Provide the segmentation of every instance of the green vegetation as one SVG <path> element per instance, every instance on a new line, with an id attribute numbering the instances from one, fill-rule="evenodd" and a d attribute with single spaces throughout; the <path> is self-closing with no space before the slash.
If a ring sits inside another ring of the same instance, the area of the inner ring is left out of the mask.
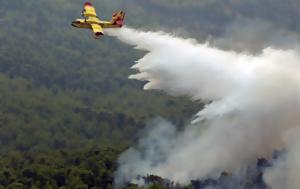
<path id="1" fill-rule="evenodd" d="M 115 161 L 119 152 L 111 148 L 95 148 L 82 152 L 70 152 L 58 150 L 50 153 L 46 151 L 42 152 L 29 153 L 29 152 L 24 153 L 16 152 L 10 152 L 2 156 L 0 163 L 0 183 L 2 187 L 15 189 L 18 188 L 44 188 L 48 189 L 53 188 L 104 188 L 112 188 L 113 180 L 113 173 L 117 166 Z"/>
<path id="2" fill-rule="evenodd" d="M 143 83 L 126 79 L 131 72 L 130 66 L 145 53 L 137 51 L 110 37 L 97 40 L 92 39 L 90 32 L 72 29 L 70 22 L 80 16 L 83 1 L 50 0 L 1 1 L 0 14 L 0 143 L 0 188 L 62 188 L 111 188 L 113 181 L 113 173 L 116 168 L 116 160 L 119 154 L 135 142 L 139 133 L 149 120 L 158 116 L 164 117 L 181 126 L 185 124 L 193 113 L 200 109 L 201 105 L 193 103 L 186 97 L 174 98 L 160 92 L 142 92 Z M 238 0 L 215 1 L 209 0 L 201 1 L 195 0 L 177 1 L 165 0 L 100 0 L 94 2 L 100 16 L 109 19 L 112 12 L 122 9 L 127 12 L 126 23 L 130 26 L 154 30 L 160 29 L 174 33 L 179 33 L 202 40 L 209 35 L 222 36 L 225 26 L 236 19 L 262 19 L 295 33 L 299 32 L 299 12 L 300 3 L 295 1 L 265 0 L 257 0 L 246 2 Z M 162 188 L 157 183 L 149 188 Z"/>
<path id="3" fill-rule="evenodd" d="M 198 110 L 199 105 L 193 105 L 187 98 L 176 98 L 157 92 L 142 92 L 143 83 L 127 80 L 128 76 L 131 72 L 130 65 L 144 54 L 107 37 L 97 41 L 92 38 L 90 32 L 76 30 L 69 25 L 71 21 L 80 16 L 82 2 L 22 0 L 18 2 L 4 2 L 0 9 L 0 25 L 6 25 L 0 29 L 0 132 L 0 187 L 9 188 L 95 188 L 110 188 L 113 181 L 113 173 L 116 168 L 116 159 L 119 154 L 135 142 L 139 134 L 149 120 L 158 116 L 165 117 L 180 125 L 184 125 L 187 118 Z M 107 15 L 111 15 L 112 10 L 107 9 L 110 3 L 105 3 Z"/>

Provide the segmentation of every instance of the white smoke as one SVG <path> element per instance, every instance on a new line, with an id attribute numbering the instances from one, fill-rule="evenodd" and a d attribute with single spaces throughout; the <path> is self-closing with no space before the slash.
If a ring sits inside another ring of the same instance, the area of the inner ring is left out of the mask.
<path id="1" fill-rule="evenodd" d="M 283 140 L 289 130 L 300 126 L 300 54 L 296 51 L 267 48 L 259 55 L 254 56 L 246 54 L 220 50 L 207 44 L 198 44 L 194 39 L 183 39 L 159 32 L 147 32 L 139 31 L 125 27 L 119 30 L 106 30 L 108 34 L 116 37 L 122 41 L 139 49 L 147 51 L 146 55 L 138 61 L 132 68 L 140 72 L 128 78 L 149 81 L 143 89 L 156 89 L 163 90 L 173 95 L 187 95 L 196 100 L 201 100 L 208 103 L 205 108 L 198 113 L 196 119 L 182 132 L 178 133 L 170 128 L 170 124 L 160 123 L 158 128 L 167 127 L 162 133 L 160 129 L 149 132 L 149 136 L 142 140 L 136 149 L 132 148 L 121 156 L 119 160 L 120 166 L 116 174 L 116 183 L 135 180 L 139 175 L 154 174 L 181 183 L 187 183 L 192 179 L 217 178 L 222 171 L 235 172 L 243 169 L 262 157 L 269 157 L 274 150 L 285 148 L 288 144 Z M 146 140 L 150 138 L 155 140 Z"/>
<path id="2" fill-rule="evenodd" d="M 274 167 L 267 169 L 265 175 L 264 174 L 264 179 L 269 186 L 273 189 L 284 189 L 282 188 L 291 189 L 299 189 L 300 185 L 300 181 L 299 177 L 300 171 L 300 132 L 299 128 L 287 132 L 285 139 L 287 153 L 274 162 L 275 163 Z"/>

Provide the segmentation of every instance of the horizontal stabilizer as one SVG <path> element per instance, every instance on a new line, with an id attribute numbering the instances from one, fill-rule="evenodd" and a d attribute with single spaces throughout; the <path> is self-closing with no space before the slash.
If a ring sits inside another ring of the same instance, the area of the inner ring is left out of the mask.
<path id="1" fill-rule="evenodd" d="M 112 19 L 113 23 L 114 24 L 121 27 L 122 25 L 123 27 L 123 24 L 125 16 L 125 12 L 121 11 L 118 12 L 114 14 L 113 15 Z"/>

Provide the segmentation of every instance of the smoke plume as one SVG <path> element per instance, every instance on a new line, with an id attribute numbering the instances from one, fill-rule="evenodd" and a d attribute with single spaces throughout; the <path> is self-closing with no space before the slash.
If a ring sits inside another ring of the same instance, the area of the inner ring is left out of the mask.
<path id="1" fill-rule="evenodd" d="M 300 186 L 299 174 L 300 172 L 300 132 L 299 128 L 291 130 L 290 131 L 286 133 L 284 140 L 286 144 L 286 147 L 287 153 L 274 162 L 274 166 L 266 170 L 266 172 L 264 176 L 264 179 L 269 186 L 273 189 L 280 189 L 284 188 L 291 189 L 298 189 Z"/>
<path id="2" fill-rule="evenodd" d="M 118 30 L 107 30 L 108 34 L 116 37 L 122 41 L 138 49 L 146 51 L 146 55 L 135 63 L 133 67 L 138 72 L 128 78 L 147 81 L 144 90 L 155 89 L 165 91 L 172 95 L 186 95 L 195 100 L 200 100 L 207 103 L 204 109 L 198 112 L 196 118 L 184 131 L 178 132 L 172 124 L 164 120 L 155 120 L 152 128 L 136 147 L 124 152 L 119 159 L 120 166 L 116 174 L 116 183 L 121 184 L 127 181 L 138 182 L 138 176 L 152 174 L 167 178 L 179 183 L 188 183 L 193 179 L 218 178 L 223 171 L 234 173 L 241 172 L 259 158 L 269 158 L 275 150 L 288 149 L 284 160 L 278 160 L 272 169 L 268 169 L 265 179 L 272 188 L 277 177 L 289 181 L 288 177 L 300 170 L 299 166 L 293 167 L 293 164 L 299 164 L 297 157 L 299 150 L 294 150 L 294 145 L 300 143 L 299 137 L 290 142 L 286 138 L 291 131 L 300 126 L 300 53 L 294 50 L 285 50 L 269 48 L 264 49 L 259 55 L 253 55 L 231 51 L 224 51 L 206 44 L 199 44 L 195 39 L 185 39 L 158 32 L 144 32 L 125 27 Z M 298 182 L 294 182 L 295 186 L 289 188 L 299 188 Z M 278 169 L 286 170 L 278 175 Z M 288 174 L 291 167 L 298 170 L 291 170 L 291 174 Z"/>

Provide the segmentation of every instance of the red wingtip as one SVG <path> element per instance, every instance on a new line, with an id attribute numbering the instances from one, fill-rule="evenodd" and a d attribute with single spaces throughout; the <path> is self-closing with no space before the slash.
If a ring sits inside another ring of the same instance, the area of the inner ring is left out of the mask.
<path id="1" fill-rule="evenodd" d="M 94 38 L 97 39 L 104 35 L 102 32 L 97 32 L 94 34 Z"/>
<path id="2" fill-rule="evenodd" d="M 85 2 L 84 7 L 88 7 L 86 6 L 92 7 L 93 5 L 93 4 L 89 2 Z"/>

